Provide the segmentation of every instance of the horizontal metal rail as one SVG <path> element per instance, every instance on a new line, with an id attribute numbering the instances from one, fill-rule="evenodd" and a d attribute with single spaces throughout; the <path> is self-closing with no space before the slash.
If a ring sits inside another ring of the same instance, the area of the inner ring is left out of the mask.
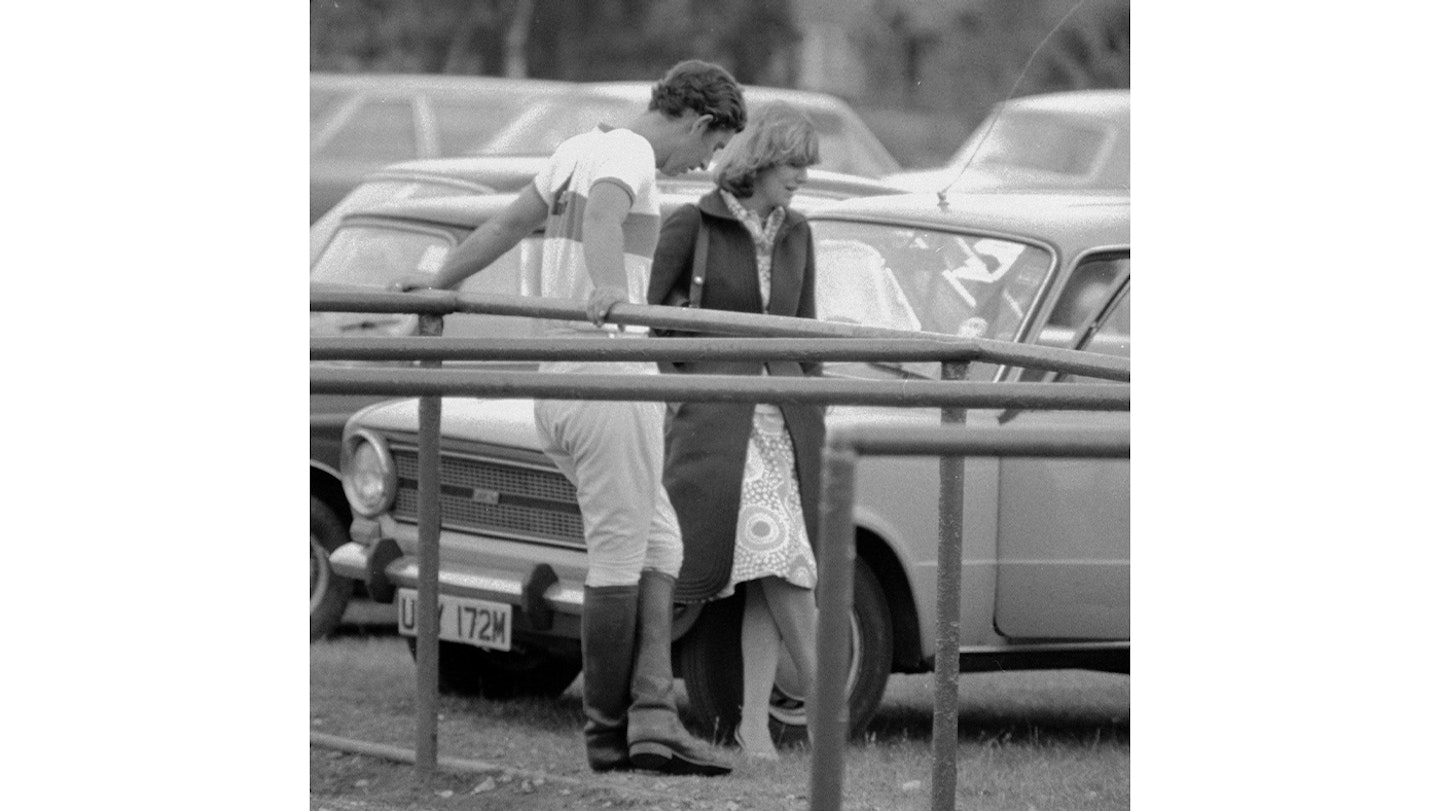
<path id="1" fill-rule="evenodd" d="M 853 598 L 855 472 L 862 455 L 938 455 L 942 457 L 1081 457 L 1128 458 L 1130 450 L 1128 430 L 1072 431 L 1038 427 L 892 426 L 840 426 L 828 432 L 823 457 L 818 553 L 817 677 L 807 701 L 807 719 L 812 730 L 813 752 L 811 767 L 810 809 L 838 811 L 843 804 L 844 748 L 849 726 L 845 680 L 848 669 L 850 622 Z M 932 745 L 931 811 L 955 808 L 958 707 L 958 633 L 944 633 L 947 625 L 958 630 L 960 516 L 952 517 L 953 533 L 941 531 L 937 578 L 939 584 L 954 583 L 954 592 L 943 588 L 938 591 L 936 668 Z M 963 500 L 958 498 L 949 502 L 958 514 Z"/>
<path id="2" fill-rule="evenodd" d="M 804 403 L 909 407 L 965 407 L 969 408 L 1120 411 L 1130 409 L 1129 384 L 1069 384 L 907 380 L 868 381 L 832 379 L 711 375 L 616 375 L 509 371 L 391 368 L 311 368 L 311 393 L 329 394 L 368 393 L 397 396 L 465 396 L 494 398 L 533 397 L 543 399 L 621 400 L 673 402 Z"/>
<path id="3" fill-rule="evenodd" d="M 503 339 L 499 338 L 353 337 L 349 338 L 311 338 L 311 361 L 334 360 L 546 361 L 563 360 L 632 361 L 765 360 L 885 362 L 976 362 L 1037 368 L 1125 382 L 1130 380 L 1129 359 L 1089 352 L 971 338 L 940 342 L 925 338 L 747 338 L 731 337 L 601 340 L 586 338 Z"/>
<path id="4" fill-rule="evenodd" d="M 827 431 L 827 444 L 839 452 L 852 452 L 864 455 L 909 456 L 994 456 L 1048 458 L 1063 457 L 1099 458 L 1128 458 L 1130 454 L 1130 431 L 1123 429 L 1090 429 L 1080 432 L 1071 429 L 926 425 L 885 425 L 865 426 L 841 425 Z"/>
<path id="5" fill-rule="evenodd" d="M 609 400 L 803 403 L 941 408 L 944 422 L 962 422 L 965 408 L 1122 411 L 1130 409 L 1129 359 L 1007 342 L 784 317 L 618 303 L 610 310 L 609 323 L 747 338 L 597 340 L 591 339 L 440 339 L 440 317 L 458 312 L 576 321 L 589 320 L 582 303 L 522 296 L 466 295 L 445 291 L 386 293 L 311 284 L 311 311 L 420 314 L 422 337 L 312 339 L 311 360 L 416 362 L 432 368 L 367 368 L 311 366 L 311 392 L 420 396 L 420 637 L 417 656 L 417 769 L 426 773 L 436 768 L 437 630 L 427 619 L 437 604 L 439 423 L 442 396 Z M 828 439 L 822 488 L 821 561 L 820 674 L 811 694 L 816 754 L 812 766 L 811 808 L 840 808 L 846 723 L 844 642 L 853 595 L 854 542 L 849 515 L 853 510 L 855 460 L 862 454 L 943 455 L 942 468 L 962 455 L 1117 456 L 1122 440 L 1128 456 L 1128 432 L 1088 435 L 1015 429 L 970 429 L 956 426 L 878 426 L 859 430 L 836 426 Z M 677 361 L 721 358 L 759 360 L 941 361 L 944 381 L 908 378 L 885 380 L 688 375 L 606 375 L 433 368 L 445 360 L 508 360 Z M 951 582 L 955 605 L 941 604 L 958 615 L 959 507 L 963 479 L 942 469 L 942 478 L 955 486 L 942 488 L 941 595 Z M 940 702 L 941 668 L 937 665 L 936 742 L 932 799 L 946 793 L 953 808 L 955 702 Z M 975 361 L 1077 374 L 1120 383 L 999 383 L 963 381 L 965 365 Z M 941 633 L 937 662 L 959 652 Z M 941 615 L 936 624 L 958 626 L 958 616 Z"/>
<path id="6" fill-rule="evenodd" d="M 566 321 L 590 321 L 584 304 L 573 300 L 498 294 L 464 294 L 446 291 L 423 290 L 401 293 L 360 291 L 353 287 L 312 284 L 310 290 L 311 311 L 426 314 L 441 315 L 460 313 L 503 315 Z M 918 334 L 913 331 L 791 317 L 665 306 L 618 303 L 610 309 L 607 323 L 644 328 L 653 327 L 703 333 L 776 337 L 874 337 L 915 338 Z M 937 333 L 917 333 L 943 342 L 962 339 Z"/>

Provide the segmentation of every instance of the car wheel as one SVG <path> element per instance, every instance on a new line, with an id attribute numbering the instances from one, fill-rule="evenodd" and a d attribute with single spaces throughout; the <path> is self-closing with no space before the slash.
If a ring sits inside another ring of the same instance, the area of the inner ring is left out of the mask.
<path id="1" fill-rule="evenodd" d="M 743 600 L 737 596 L 709 604 L 681 643 L 679 662 L 692 712 L 703 729 L 718 740 L 733 740 L 733 730 L 738 722 L 742 690 L 741 653 L 739 639 Z M 889 610 L 877 578 L 863 560 L 856 560 L 854 598 L 851 619 L 851 644 L 860 654 L 853 657 L 846 677 L 851 735 L 863 730 L 876 712 L 888 681 L 893 647 Z M 792 662 L 782 648 L 770 709 L 771 734 L 779 743 L 806 738 L 805 696 Z"/>
<path id="2" fill-rule="evenodd" d="M 464 644 L 440 641 L 438 687 L 442 694 L 469 697 L 479 696 L 491 700 L 505 700 L 526 697 L 555 698 L 565 691 L 581 671 L 580 659 L 558 656 L 516 641 L 509 652 L 487 650 Z M 406 640 L 413 658 L 416 654 L 416 641 L 412 636 Z"/>
<path id="3" fill-rule="evenodd" d="M 332 632 L 339 624 L 351 595 L 353 581 L 338 575 L 330 568 L 329 553 L 348 541 L 345 527 L 331 509 L 312 495 L 311 500 L 310 533 L 310 638 L 313 642 Z"/>

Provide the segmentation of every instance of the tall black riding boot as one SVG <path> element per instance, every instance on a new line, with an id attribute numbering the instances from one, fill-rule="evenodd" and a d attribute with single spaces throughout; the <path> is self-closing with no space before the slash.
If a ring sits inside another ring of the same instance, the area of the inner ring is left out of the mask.
<path id="1" fill-rule="evenodd" d="M 634 657 L 639 586 L 585 587 L 581 624 L 583 671 L 583 706 L 586 719 L 584 730 L 588 763 L 597 772 L 629 768 L 627 732 L 627 711 L 629 706 Z"/>
<path id="2" fill-rule="evenodd" d="M 675 774 L 715 776 L 729 773 L 732 769 L 702 742 L 690 736 L 679 721 L 674 702 L 671 660 L 671 636 L 675 577 L 652 570 L 644 570 L 639 585 L 638 634 L 631 688 L 628 731 L 630 764 L 636 768 Z"/>

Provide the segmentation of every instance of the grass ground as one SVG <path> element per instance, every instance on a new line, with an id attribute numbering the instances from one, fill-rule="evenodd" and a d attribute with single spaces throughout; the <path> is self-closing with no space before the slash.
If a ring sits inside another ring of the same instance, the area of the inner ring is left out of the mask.
<path id="1" fill-rule="evenodd" d="M 776 764 L 738 760 L 735 774 L 722 778 L 669 777 L 640 773 L 593 775 L 585 766 L 579 731 L 582 721 L 577 683 L 556 701 L 497 702 L 441 697 L 438 755 L 472 762 L 469 772 L 446 771 L 422 780 L 408 764 L 311 746 L 311 808 L 335 811 L 382 811 L 401 808 L 527 811 L 579 808 L 642 808 L 728 811 L 808 808 L 810 754 L 804 747 L 786 748 Z M 1124 676 L 1065 670 L 1053 673 L 974 674 L 962 676 L 957 807 L 969 810 L 1121 809 L 1129 807 L 1129 680 Z M 414 667 L 403 641 L 393 635 L 350 635 L 322 641 L 311 647 L 311 728 L 314 732 L 413 750 L 415 745 Z M 851 744 L 845 755 L 844 794 L 847 809 L 929 809 L 931 705 L 929 676 L 894 676 L 881 709 L 865 735 Z"/>

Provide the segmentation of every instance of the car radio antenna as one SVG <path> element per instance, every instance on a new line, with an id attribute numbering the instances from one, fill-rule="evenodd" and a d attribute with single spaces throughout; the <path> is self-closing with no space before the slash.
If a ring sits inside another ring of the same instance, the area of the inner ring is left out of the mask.
<path id="1" fill-rule="evenodd" d="M 1016 78 L 1009 92 L 996 111 L 994 115 L 990 116 L 985 130 L 980 139 L 966 157 L 965 161 L 949 184 L 937 192 L 939 208 L 944 209 L 948 207 L 947 192 L 958 182 L 989 135 L 995 124 L 1003 113 L 1004 107 L 1014 96 L 1037 55 L 1050 39 L 1087 0 L 1078 0 L 1075 4 L 1055 25 L 1035 47 Z"/>

